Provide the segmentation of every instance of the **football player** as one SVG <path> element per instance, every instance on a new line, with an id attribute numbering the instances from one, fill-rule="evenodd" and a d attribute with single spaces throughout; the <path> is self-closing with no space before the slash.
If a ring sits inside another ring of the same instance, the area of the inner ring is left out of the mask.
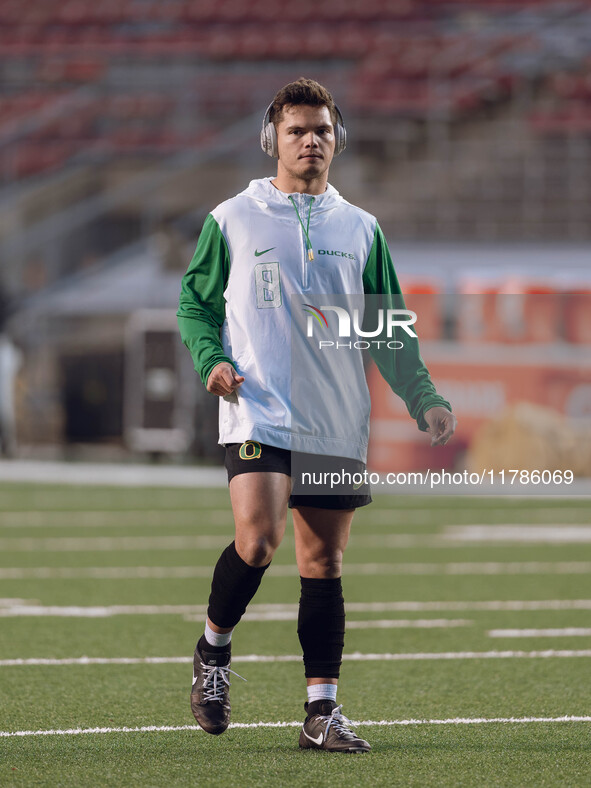
<path id="1" fill-rule="evenodd" d="M 341 580 L 342 560 L 355 510 L 371 502 L 368 485 L 345 485 L 332 495 L 292 488 L 293 458 L 321 459 L 328 468 L 339 467 L 354 476 L 365 471 L 369 414 L 367 387 L 348 379 L 347 402 L 354 402 L 346 419 L 323 397 L 300 402 L 296 414 L 292 401 L 291 341 L 295 318 L 291 313 L 291 297 L 311 293 L 360 294 L 400 294 L 400 290 L 386 242 L 375 218 L 347 201 L 327 182 L 331 161 L 345 149 L 346 133 L 343 119 L 329 92 L 315 81 L 302 78 L 281 88 L 266 112 L 260 139 L 264 152 L 277 159 L 277 175 L 252 181 L 244 191 L 215 208 L 207 217 L 192 260 L 183 281 L 178 318 L 182 338 L 208 391 L 220 398 L 220 443 L 225 446 L 230 495 L 235 524 L 235 540 L 222 552 L 213 573 L 205 630 L 195 649 L 190 708 L 202 729 L 216 735 L 226 730 L 230 720 L 229 683 L 232 633 L 254 595 L 285 533 L 288 506 L 292 508 L 297 565 L 302 580 L 297 629 L 302 649 L 307 689 L 306 718 L 300 733 L 299 747 L 344 752 L 370 751 L 369 743 L 357 735 L 337 703 L 337 688 L 344 644 L 345 614 Z M 433 445 L 446 444 L 457 425 L 448 402 L 437 394 L 414 341 L 405 353 L 387 352 L 375 357 L 382 373 L 405 402 L 420 429 L 430 432 Z M 339 386 L 339 380 L 324 381 L 323 387 Z"/>

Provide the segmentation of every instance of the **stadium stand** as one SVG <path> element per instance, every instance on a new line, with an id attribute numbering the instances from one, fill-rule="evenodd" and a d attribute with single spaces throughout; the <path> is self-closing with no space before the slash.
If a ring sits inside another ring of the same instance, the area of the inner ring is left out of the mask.
<path id="1" fill-rule="evenodd" d="M 402 239 L 585 239 L 591 237 L 591 76 L 591 0 L 523 0 L 387 0 L 304 2 L 249 0 L 177 0 L 31 1 L 25 4 L 7 0 L 0 5 L 0 215 L 19 214 L 19 221 L 0 220 L 0 240 L 11 265 L 26 269 L 30 260 L 48 252 L 29 238 L 47 239 L 39 223 L 89 197 L 115 190 L 147 168 L 173 174 L 161 213 L 174 219 L 192 210 L 198 215 L 227 181 L 203 170 L 203 157 L 222 156 L 224 130 L 252 115 L 250 137 L 257 133 L 255 118 L 279 84 L 305 72 L 327 82 L 337 97 L 351 127 L 350 157 L 339 163 L 348 196 L 379 215 L 385 232 Z M 105 237 L 113 226 L 130 228 L 92 253 L 99 258 L 144 233 L 154 211 L 136 194 L 124 207 L 118 196 L 115 222 L 109 196 L 96 200 L 96 215 L 88 216 L 87 237 Z M 46 270 L 50 281 L 76 269 L 79 253 L 58 247 Z M 174 160 L 192 152 L 200 168 L 187 171 L 203 188 L 178 187 Z M 256 163 L 237 147 L 233 153 L 237 186 L 254 173 Z M 86 182 L 82 196 L 78 184 L 83 172 Z M 16 236 L 27 229 L 24 245 Z M 64 223 L 64 233 L 71 233 L 71 221 Z M 59 183 L 59 200 L 52 185 Z"/>
<path id="2" fill-rule="evenodd" d="M 239 64 L 259 64 L 256 76 L 269 86 L 273 80 L 268 61 L 341 61 L 351 72 L 345 104 L 354 112 L 425 119 L 434 113 L 468 114 L 508 97 L 525 74 L 530 81 L 544 75 L 557 42 L 547 32 L 557 24 L 568 23 L 569 30 L 584 17 L 588 23 L 588 3 L 574 2 L 425 2 L 421 0 L 373 0 L 363 3 L 291 3 L 281 0 L 273 5 L 255 0 L 227 0 L 220 2 L 113 3 L 74 0 L 64 3 L 30 2 L 25 9 L 13 1 L 2 4 L 0 46 L 5 58 L 13 60 L 11 70 L 26 76 L 7 81 L 2 98 L 2 126 L 17 117 L 22 124 L 41 107 L 55 105 L 67 91 L 84 84 L 95 94 L 94 107 L 87 111 L 77 138 L 86 142 L 102 134 L 117 147 L 116 114 L 107 114 L 107 123 L 97 123 L 102 103 L 133 102 L 133 96 L 125 96 L 127 85 L 117 77 L 127 59 L 139 60 L 139 75 L 130 82 L 137 93 L 152 92 L 152 105 L 158 104 L 153 85 L 143 83 L 141 75 L 164 59 L 182 71 L 182 59 L 189 58 L 193 65 L 234 63 L 234 85 L 225 85 L 217 103 L 207 99 L 207 79 L 195 89 L 196 94 L 205 91 L 204 105 L 211 114 L 230 103 L 237 117 L 258 107 L 258 92 L 250 92 L 249 76 Z M 163 145 L 187 145 L 187 137 L 177 133 L 174 113 L 162 112 L 164 130 L 153 141 L 156 152 L 160 135 Z M 74 132 L 57 130 L 56 137 L 63 140 L 66 159 L 78 153 Z M 24 175 L 42 169 L 47 157 L 36 157 L 24 167 Z M 165 79 L 157 87 L 167 99 L 178 88 Z M 148 143 L 140 133 L 130 136 L 128 142 Z M 119 124 L 128 123 L 129 115 L 120 115 Z M 154 120 L 149 114 L 144 117 L 146 124 Z M 294 30 L 294 22 L 304 26 Z"/>

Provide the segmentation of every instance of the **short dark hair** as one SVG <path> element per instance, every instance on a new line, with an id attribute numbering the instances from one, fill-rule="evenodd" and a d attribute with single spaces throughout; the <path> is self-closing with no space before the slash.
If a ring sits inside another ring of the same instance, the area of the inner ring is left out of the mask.
<path id="1" fill-rule="evenodd" d="M 337 122 L 337 112 L 335 104 L 330 92 L 316 81 L 308 78 L 300 77 L 299 79 L 286 85 L 278 91 L 272 103 L 269 113 L 270 122 L 277 124 L 282 120 L 284 106 L 290 106 L 305 105 L 317 107 L 327 106 L 334 126 Z"/>

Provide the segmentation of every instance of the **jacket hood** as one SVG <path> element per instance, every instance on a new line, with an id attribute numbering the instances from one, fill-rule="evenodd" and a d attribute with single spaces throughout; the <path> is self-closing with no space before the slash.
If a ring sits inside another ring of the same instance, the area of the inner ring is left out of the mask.
<path id="1" fill-rule="evenodd" d="M 277 176 L 271 176 L 261 179 L 252 180 L 243 194 L 271 207 L 279 210 L 283 208 L 293 214 L 293 205 L 288 198 L 292 197 L 297 200 L 311 195 L 303 195 L 299 193 L 293 193 L 289 194 L 281 191 L 273 185 L 272 180 Z M 328 183 L 324 194 L 314 195 L 313 213 L 333 208 L 340 204 L 344 201 L 339 192 Z"/>

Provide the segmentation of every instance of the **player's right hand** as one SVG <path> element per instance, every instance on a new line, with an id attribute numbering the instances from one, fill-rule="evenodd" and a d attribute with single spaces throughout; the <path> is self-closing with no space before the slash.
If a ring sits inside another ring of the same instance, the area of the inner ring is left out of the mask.
<path id="1" fill-rule="evenodd" d="M 233 366 L 227 362 L 220 362 L 211 371 L 208 378 L 206 387 L 208 392 L 221 397 L 231 394 L 234 391 L 242 384 L 245 378 L 239 375 Z"/>

